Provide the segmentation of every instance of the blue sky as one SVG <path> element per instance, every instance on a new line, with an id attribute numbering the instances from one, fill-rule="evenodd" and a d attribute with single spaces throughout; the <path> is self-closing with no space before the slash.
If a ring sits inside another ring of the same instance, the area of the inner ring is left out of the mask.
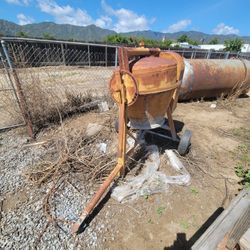
<path id="1" fill-rule="evenodd" d="M 100 27 L 114 30 L 118 32 L 124 32 L 136 30 L 146 30 L 150 29 L 155 31 L 170 32 L 194 30 L 212 34 L 227 34 L 250 35 L 250 1 L 248 0 L 198 0 L 178 0 L 176 1 L 160 0 L 73 0 L 69 1 L 65 0 L 0 0 L 0 19 L 5 19 L 23 25 L 25 24 L 46 21 L 52 21 L 58 23 L 65 23 L 83 26 L 91 24 L 95 24 Z"/>

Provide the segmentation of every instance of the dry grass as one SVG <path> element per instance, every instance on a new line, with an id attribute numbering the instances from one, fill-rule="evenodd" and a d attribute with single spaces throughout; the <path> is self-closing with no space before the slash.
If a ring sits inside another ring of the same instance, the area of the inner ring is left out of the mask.
<path id="1" fill-rule="evenodd" d="M 234 87 L 228 95 L 226 95 L 222 94 L 218 100 L 218 104 L 222 107 L 227 109 L 232 110 L 233 105 L 234 106 L 237 99 L 238 98 L 242 95 L 244 95 L 248 92 L 250 87 L 244 82 L 240 82 L 236 84 L 235 85 Z"/>
<path id="2" fill-rule="evenodd" d="M 85 105 L 92 102 L 96 99 L 90 91 L 76 92 L 78 91 L 56 88 L 47 88 L 42 82 L 38 75 L 31 72 L 27 72 L 28 76 L 26 81 L 22 85 L 23 90 L 31 118 L 36 130 L 38 130 L 51 124 L 59 123 L 61 119 L 63 119 L 75 113 L 80 112 L 84 112 L 92 109 L 97 108 L 97 104 L 90 105 L 85 107 Z"/>
<path id="3" fill-rule="evenodd" d="M 98 143 L 105 141 L 111 141 L 111 132 L 107 127 L 93 137 L 86 136 L 85 131 L 81 131 L 73 130 L 65 131 L 50 141 L 46 147 L 47 152 L 46 156 L 39 165 L 35 165 L 29 168 L 25 174 L 28 180 L 34 184 L 40 186 L 43 184 L 59 179 L 68 174 L 76 174 L 81 173 L 81 177 L 87 185 L 96 184 L 102 182 L 114 166 L 116 158 L 112 155 L 102 153 L 98 147 Z"/>
<path id="4" fill-rule="evenodd" d="M 54 211 L 54 204 L 53 200 L 60 187 L 76 182 L 84 187 L 85 193 L 89 193 L 95 191 L 99 185 L 109 174 L 115 165 L 116 157 L 113 155 L 100 152 L 100 149 L 97 147 L 98 143 L 111 140 L 111 131 L 109 128 L 105 128 L 93 137 L 87 137 L 84 131 L 71 130 L 65 130 L 62 124 L 62 134 L 58 134 L 55 138 L 51 139 L 46 146 L 47 152 L 46 156 L 42 160 L 40 164 L 32 166 L 23 174 L 33 186 L 33 187 L 38 189 L 43 185 L 50 189 L 48 191 L 43 198 L 43 213 L 47 220 L 45 227 L 36 241 L 35 246 L 38 245 L 44 232 L 45 232 L 50 224 L 60 228 L 58 223 L 71 224 L 71 221 L 58 217 L 51 211 Z M 72 186 L 79 192 L 80 192 L 76 187 Z"/>
<path id="5" fill-rule="evenodd" d="M 78 112 L 82 112 L 97 107 L 97 105 L 84 107 L 85 104 L 102 99 L 108 91 L 107 84 L 113 70 L 112 68 L 95 68 L 63 67 L 48 67 L 30 68 L 25 65 L 25 62 L 21 62 L 16 70 L 24 94 L 27 101 L 28 110 L 31 117 L 35 132 L 51 124 L 60 122 L 60 116 L 64 118 Z M 6 116 L 6 124 L 12 124 L 15 119 L 20 121 L 21 114 L 16 101 L 12 96 L 1 100 L 0 107 L 4 105 L 4 111 L 5 113 L 0 116 Z M 0 83 L 5 85 L 8 84 L 7 75 L 5 71 L 1 71 L 0 79 Z M 1 104 L 4 100 L 5 104 Z M 17 119 L 17 113 L 19 116 Z M 18 109 L 17 111 L 13 108 Z"/>

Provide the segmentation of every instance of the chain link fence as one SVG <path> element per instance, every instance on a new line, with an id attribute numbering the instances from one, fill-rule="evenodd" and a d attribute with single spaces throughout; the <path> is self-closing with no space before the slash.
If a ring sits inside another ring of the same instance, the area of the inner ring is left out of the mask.
<path id="1" fill-rule="evenodd" d="M 20 126 L 25 125 L 25 124 L 20 107 L 19 102 L 13 82 L 14 80 L 12 75 L 8 69 L 7 61 L 4 58 L 2 49 L 0 49 L 0 129 L 3 129 L 16 127 Z"/>
<path id="2" fill-rule="evenodd" d="M 0 67 L 0 107 L 1 111 L 0 124 L 0 129 L 27 124 L 28 123 L 38 129 L 56 121 L 82 107 L 87 103 L 91 103 L 95 100 L 104 98 L 108 93 L 107 85 L 114 69 L 117 65 L 117 56 L 118 46 L 113 46 L 101 44 L 82 43 L 32 39 L 3 38 L 0 49 L 1 56 Z M 234 57 L 239 57 L 250 59 L 250 54 L 233 53 L 202 50 L 182 49 L 172 49 L 186 58 L 200 58 L 223 59 Z"/>

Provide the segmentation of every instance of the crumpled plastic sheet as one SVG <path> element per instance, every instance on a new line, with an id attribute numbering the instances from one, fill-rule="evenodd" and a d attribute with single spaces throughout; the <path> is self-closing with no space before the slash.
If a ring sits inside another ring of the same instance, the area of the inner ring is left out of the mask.
<path id="1" fill-rule="evenodd" d="M 169 184 L 183 185 L 185 186 L 190 184 L 191 179 L 190 175 L 182 163 L 175 154 L 173 150 L 166 150 L 164 154 L 169 159 L 170 165 L 181 175 L 172 176 L 168 176 L 158 170 L 160 165 L 160 157 L 158 147 L 156 145 L 152 145 L 145 147 L 148 153 L 148 157 L 145 163 L 145 166 L 142 172 L 138 176 L 129 178 L 126 183 L 122 185 L 115 187 L 110 196 L 119 202 L 124 202 L 133 200 L 139 197 L 168 191 Z"/>

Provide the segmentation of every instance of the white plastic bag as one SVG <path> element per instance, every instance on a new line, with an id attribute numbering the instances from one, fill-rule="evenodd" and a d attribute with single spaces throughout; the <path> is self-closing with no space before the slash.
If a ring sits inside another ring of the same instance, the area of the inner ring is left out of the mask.
<path id="1" fill-rule="evenodd" d="M 186 169 L 178 158 L 172 150 L 166 150 L 164 155 L 168 157 L 170 161 L 170 165 L 178 172 L 182 175 L 172 176 L 168 176 L 158 170 L 160 165 L 160 157 L 158 147 L 155 145 L 145 147 L 149 156 L 145 163 L 145 166 L 141 174 L 135 177 L 128 179 L 126 183 L 123 185 L 115 187 L 112 192 L 111 197 L 115 199 L 120 202 L 124 202 L 138 198 L 140 196 L 144 196 L 167 191 L 169 187 L 169 184 L 186 185 L 190 184 L 190 176 Z"/>

